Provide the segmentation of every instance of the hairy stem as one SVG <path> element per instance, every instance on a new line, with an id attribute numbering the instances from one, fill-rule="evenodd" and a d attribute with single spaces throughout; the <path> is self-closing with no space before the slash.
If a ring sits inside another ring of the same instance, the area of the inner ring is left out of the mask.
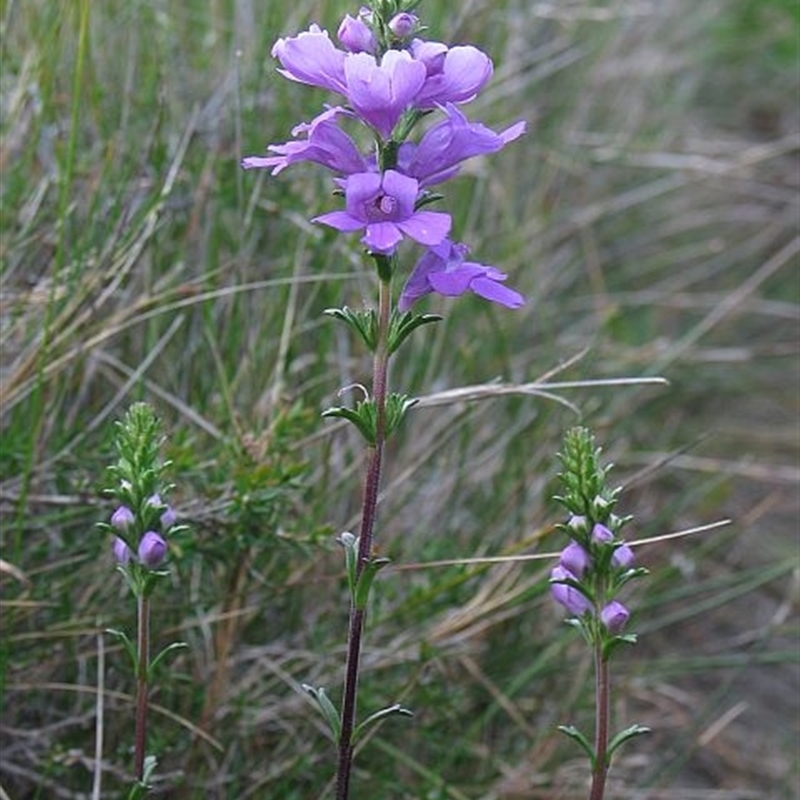
<path id="1" fill-rule="evenodd" d="M 146 728 L 148 697 L 148 678 L 150 627 L 150 601 L 144 592 L 138 597 L 138 626 L 137 649 L 138 656 L 135 727 L 134 773 L 137 781 L 142 782 L 144 775 L 144 766 L 146 746 Z"/>
<path id="2" fill-rule="evenodd" d="M 388 372 L 388 335 L 391 300 L 391 283 L 382 273 L 379 288 L 378 332 L 373 364 L 373 399 L 376 410 L 376 434 L 374 447 L 370 448 L 364 486 L 356 577 L 359 576 L 372 551 L 373 533 L 380 482 L 385 436 L 385 408 Z M 342 705 L 336 787 L 336 800 L 348 799 L 353 756 L 353 744 L 352 740 L 356 717 L 357 693 L 362 635 L 366 611 L 356 608 L 351 601 L 345 683 Z"/>
<path id="3" fill-rule="evenodd" d="M 598 641 L 595 645 L 596 714 L 595 729 L 595 740 L 594 744 L 595 758 L 590 796 L 590 800 L 603 800 L 608 769 L 607 756 L 609 729 L 610 703 L 610 676 L 608 659 L 603 657 L 602 648 L 602 643 Z"/>

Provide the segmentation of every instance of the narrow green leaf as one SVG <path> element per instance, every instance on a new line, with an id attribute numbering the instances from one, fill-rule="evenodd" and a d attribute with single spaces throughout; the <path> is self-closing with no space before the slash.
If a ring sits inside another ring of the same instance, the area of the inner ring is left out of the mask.
<path id="1" fill-rule="evenodd" d="M 362 735 L 368 728 L 381 720 L 393 715 L 399 715 L 409 717 L 413 716 L 414 713 L 398 704 L 393 705 L 382 709 L 373 713 L 356 726 L 353 735 L 352 742 L 354 746 Z"/>
<path id="2" fill-rule="evenodd" d="M 188 648 L 188 644 L 184 642 L 173 642 L 161 650 L 152 660 L 148 668 L 148 681 L 152 680 L 153 677 L 158 666 L 169 653 L 181 649 Z"/>
<path id="3" fill-rule="evenodd" d="M 578 729 L 573 726 L 558 726 L 558 730 L 565 734 L 579 744 L 581 748 L 585 751 L 589 758 L 593 769 L 595 765 L 595 754 L 592 746 L 587 739 Z"/>
<path id="4" fill-rule="evenodd" d="M 338 743 L 341 735 L 341 725 L 339 715 L 337 710 L 323 687 L 316 688 L 307 684 L 302 684 L 302 688 L 315 700 L 318 708 L 326 721 L 336 743 Z"/>
<path id="5" fill-rule="evenodd" d="M 650 728 L 636 724 L 634 724 L 616 734 L 612 739 L 608 746 L 606 760 L 607 765 L 610 764 L 611 758 L 614 752 L 625 742 L 636 736 L 642 735 L 650 732 Z"/>
<path id="6" fill-rule="evenodd" d="M 130 657 L 134 673 L 136 673 L 138 666 L 138 659 L 135 647 L 124 631 L 110 628 L 105 630 L 110 635 L 117 637 L 121 642 L 124 648 Z"/>

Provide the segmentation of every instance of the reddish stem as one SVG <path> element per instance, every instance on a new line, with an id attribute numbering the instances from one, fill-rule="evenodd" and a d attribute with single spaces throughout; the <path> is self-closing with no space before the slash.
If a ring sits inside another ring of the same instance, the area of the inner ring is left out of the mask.
<path id="1" fill-rule="evenodd" d="M 142 782 L 144 778 L 144 765 L 146 746 L 146 726 L 148 699 L 148 678 L 150 627 L 150 600 L 143 594 L 138 597 L 138 639 L 137 643 L 138 659 L 136 701 L 134 771 L 137 781 Z"/>
<path id="2" fill-rule="evenodd" d="M 608 769 L 607 756 L 610 710 L 610 676 L 608 660 L 603 657 L 602 644 L 599 640 L 595 645 L 596 716 L 594 749 L 595 757 L 591 789 L 589 800 L 603 800 Z"/>

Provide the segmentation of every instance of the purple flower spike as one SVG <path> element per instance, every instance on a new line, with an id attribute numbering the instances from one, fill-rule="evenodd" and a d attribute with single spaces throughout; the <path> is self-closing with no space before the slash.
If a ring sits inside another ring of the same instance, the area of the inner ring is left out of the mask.
<path id="1" fill-rule="evenodd" d="M 314 23 L 309 30 L 294 37 L 279 39 L 272 48 L 272 56 L 279 60 L 283 68 L 278 71 L 291 80 L 329 90 L 346 96 L 347 90 L 344 69 L 345 60 L 347 53 L 336 48 L 331 41 L 327 32 Z"/>
<path id="2" fill-rule="evenodd" d="M 634 562 L 635 558 L 633 550 L 629 545 L 623 543 L 614 550 L 611 561 L 612 565 L 619 569 L 628 569 Z"/>
<path id="3" fill-rule="evenodd" d="M 371 252 L 390 254 L 405 235 L 426 246 L 438 244 L 446 237 L 452 221 L 448 214 L 428 211 L 414 211 L 419 189 L 417 181 L 392 170 L 387 170 L 383 175 L 376 173 L 361 173 L 349 176 L 345 182 L 346 210 L 326 213 L 312 220 L 345 232 L 350 232 L 366 228 L 366 234 L 361 240 Z"/>
<path id="4" fill-rule="evenodd" d="M 318 163 L 341 175 L 347 175 L 369 170 L 367 162 L 350 136 L 340 129 L 334 121 L 337 115 L 347 113 L 340 107 L 334 107 L 322 113 L 309 123 L 304 123 L 295 127 L 292 132 L 297 138 L 304 134 L 307 138 L 269 146 L 268 150 L 279 155 L 263 157 L 248 157 L 243 159 L 241 164 L 244 169 L 263 168 L 271 169 L 274 176 L 291 164 L 304 161 L 310 161 Z"/>
<path id="5" fill-rule="evenodd" d="M 127 531 L 135 521 L 134 513 L 126 506 L 122 505 L 117 508 L 112 515 L 110 522 L 113 527 L 121 531 Z"/>
<path id="6" fill-rule="evenodd" d="M 425 64 L 427 71 L 427 78 L 423 87 L 415 101 L 415 106 L 425 109 L 448 103 L 463 103 L 472 100 L 489 80 L 493 71 L 492 61 L 486 54 L 472 46 L 458 46 L 449 48 L 438 43 L 415 40 L 410 48 L 414 58 Z"/>
<path id="7" fill-rule="evenodd" d="M 154 568 L 160 565 L 166 556 L 167 550 L 167 545 L 165 540 L 157 533 L 153 531 L 148 531 L 143 535 L 138 548 L 138 560 L 145 566 L 149 568 Z"/>
<path id="8" fill-rule="evenodd" d="M 498 134 L 480 123 L 471 123 L 451 102 L 444 109 L 448 118 L 430 128 L 425 134 L 417 146 L 409 144 L 400 149 L 400 165 L 404 173 L 419 180 L 422 187 L 430 186 L 452 178 L 461 162 L 472 157 L 496 152 L 525 132 L 526 122 L 519 122 Z"/>
<path id="9" fill-rule="evenodd" d="M 118 564 L 125 565 L 129 562 L 132 554 L 130 549 L 125 541 L 119 537 L 114 537 L 112 548 L 113 555 Z"/>
<path id="10" fill-rule="evenodd" d="M 358 53 L 348 56 L 344 63 L 348 100 L 358 115 L 384 137 L 388 137 L 403 113 L 416 97 L 426 79 L 426 71 L 424 65 L 414 60 L 407 51 L 389 50 L 378 65 L 374 57 L 365 53 Z"/>
<path id="11" fill-rule="evenodd" d="M 344 48 L 350 52 L 357 53 L 359 52 L 374 53 L 376 44 L 373 32 L 361 16 L 354 18 L 347 14 L 342 21 L 337 32 L 337 38 Z"/>
<path id="12" fill-rule="evenodd" d="M 398 304 L 401 311 L 407 311 L 417 299 L 431 292 L 435 292 L 450 297 L 461 295 L 468 290 L 486 299 L 512 309 L 518 308 L 526 302 L 521 294 L 501 284 L 508 277 L 496 268 L 464 260 L 469 251 L 465 244 L 455 244 L 449 240 L 445 240 L 436 246 L 431 248 L 417 263 L 403 290 Z"/>
<path id="13" fill-rule="evenodd" d="M 610 633 L 617 634 L 621 632 L 629 619 L 630 613 L 624 605 L 617 601 L 611 601 L 601 611 L 600 618 L 603 624 Z"/>
<path id="14" fill-rule="evenodd" d="M 592 610 L 592 604 L 584 594 L 575 588 L 559 581 L 568 580 L 577 580 L 576 576 L 561 566 L 557 566 L 551 572 L 550 578 L 551 584 L 551 593 L 554 599 L 570 613 L 576 616 L 580 616 Z"/>
<path id="15" fill-rule="evenodd" d="M 584 548 L 576 542 L 573 541 L 565 547 L 561 554 L 559 561 L 560 566 L 579 578 L 583 576 L 591 564 L 591 558 Z"/>

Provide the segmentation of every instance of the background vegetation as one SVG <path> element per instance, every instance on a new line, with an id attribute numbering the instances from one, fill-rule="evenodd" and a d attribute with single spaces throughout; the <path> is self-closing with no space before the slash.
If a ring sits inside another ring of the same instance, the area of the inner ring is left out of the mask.
<path id="1" fill-rule="evenodd" d="M 798 6 L 790 0 L 624 1 L 426 0 L 422 9 L 433 38 L 475 43 L 495 57 L 496 77 L 468 113 L 497 129 L 525 117 L 530 134 L 495 158 L 473 164 L 446 191 L 458 233 L 482 262 L 500 265 L 530 302 L 512 314 L 473 298 L 425 301 L 447 320 L 419 335 L 394 371 L 393 386 L 427 398 L 390 449 L 378 537 L 396 567 L 385 572 L 370 617 L 362 709 L 399 699 L 417 712 L 413 721 L 391 720 L 362 748 L 356 780 L 364 797 L 411 800 L 511 800 L 585 797 L 586 766 L 555 725 L 591 720 L 588 655 L 547 597 L 547 561 L 424 566 L 425 562 L 557 550 L 554 455 L 564 429 L 580 419 L 594 428 L 625 488 L 620 508 L 637 516 L 629 535 L 639 539 L 731 517 L 730 527 L 638 550 L 653 573 L 632 600 L 641 643 L 618 661 L 616 723 L 642 722 L 655 730 L 623 753 L 614 772 L 611 798 L 772 800 L 797 797 L 798 657 Z M 170 498 L 192 531 L 174 544 L 172 586 L 159 589 L 157 637 L 188 641 L 154 694 L 151 741 L 161 758 L 160 786 L 168 798 L 314 798 L 323 796 L 332 772 L 332 748 L 299 683 L 323 684 L 338 697 L 344 648 L 346 592 L 334 535 L 356 524 L 362 453 L 351 431 L 318 417 L 342 387 L 367 377 L 370 365 L 345 330 L 321 314 L 328 306 L 369 302 L 374 288 L 355 241 L 307 223 L 330 202 L 322 172 L 298 167 L 279 179 L 240 172 L 237 159 L 288 138 L 291 126 L 314 115 L 324 97 L 276 76 L 272 42 L 318 21 L 331 30 L 353 5 L 341 2 L 5 0 L 0 4 L 2 380 L 0 631 L 0 795 L 16 799 L 89 797 L 97 774 L 95 748 L 102 733 L 102 797 L 118 797 L 130 766 L 132 682 L 122 653 L 101 631 L 133 624 L 133 610 L 96 523 L 112 512 L 102 493 L 114 421 L 133 399 L 148 399 L 166 422 L 176 490 Z M 447 389 L 493 381 L 582 381 L 659 375 L 669 386 L 588 387 L 474 400 L 430 397 Z"/>

